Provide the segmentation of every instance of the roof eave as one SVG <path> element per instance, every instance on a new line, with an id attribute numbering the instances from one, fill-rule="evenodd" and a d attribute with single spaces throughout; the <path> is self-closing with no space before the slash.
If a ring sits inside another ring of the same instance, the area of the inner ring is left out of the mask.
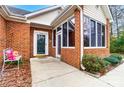
<path id="1" fill-rule="evenodd" d="M 24 15 L 28 18 L 41 14 L 46 13 L 44 12 L 48 12 L 59 8 L 62 8 L 62 6 L 55 6 L 48 8 L 34 12 Z"/>
<path id="2" fill-rule="evenodd" d="M 53 26 L 63 15 L 73 7 L 73 5 L 68 6 L 65 10 L 64 8 L 64 11 L 59 14 L 51 23 L 51 26 Z"/>
<path id="3" fill-rule="evenodd" d="M 103 5 L 102 7 L 104 12 L 106 16 L 110 21 L 111 22 L 113 22 L 113 18 L 109 7 L 108 5 Z"/>
<path id="4" fill-rule="evenodd" d="M 6 19 L 9 20 L 9 19 L 12 20 L 13 19 L 21 21 L 26 21 L 28 19 L 24 16 L 23 16 L 11 13 L 8 8 L 4 5 L 2 5 L 0 6 L 3 14 Z"/>
<path id="5" fill-rule="evenodd" d="M 80 11 L 81 7 L 79 5 L 70 5 L 70 6 L 68 6 L 67 8 L 65 8 L 65 10 L 63 12 L 61 12 L 61 14 L 58 15 L 51 23 L 51 26 L 55 27 L 54 26 L 58 21 L 60 21 L 60 20 L 63 16 L 65 16 L 66 14 L 71 13 L 67 11 L 73 10 L 75 9 L 78 8 Z M 72 12 L 72 11 L 71 12 Z"/>

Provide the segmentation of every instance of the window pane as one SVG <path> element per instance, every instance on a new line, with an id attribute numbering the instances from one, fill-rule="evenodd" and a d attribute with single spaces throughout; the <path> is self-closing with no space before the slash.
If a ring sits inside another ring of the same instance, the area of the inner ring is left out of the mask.
<path id="1" fill-rule="evenodd" d="M 97 23 L 97 40 L 99 48 L 101 45 L 102 47 L 101 38 L 102 40 L 101 35 L 101 24 L 99 23 Z"/>
<path id="2" fill-rule="evenodd" d="M 89 42 L 90 44 L 90 21 L 88 17 L 84 17 L 84 45 L 85 47 L 89 47 L 90 46 Z"/>
<path id="3" fill-rule="evenodd" d="M 95 21 L 91 20 L 91 46 L 94 47 L 96 46 L 96 27 L 95 29 L 96 26 Z"/>
<path id="4" fill-rule="evenodd" d="M 57 32 L 61 30 L 61 26 L 60 26 L 58 27 L 57 28 Z"/>
<path id="5" fill-rule="evenodd" d="M 75 46 L 75 18 L 72 18 L 72 19 L 68 21 L 68 25 L 69 35 L 69 46 Z"/>
<path id="6" fill-rule="evenodd" d="M 45 35 L 37 34 L 37 54 L 45 54 L 45 37 L 46 39 Z"/>
<path id="7" fill-rule="evenodd" d="M 102 45 L 104 48 L 105 44 L 105 27 L 106 26 L 102 25 Z"/>
<path id="8" fill-rule="evenodd" d="M 64 47 L 67 46 L 67 22 L 63 24 L 63 45 Z"/>
<path id="9" fill-rule="evenodd" d="M 53 30 L 53 46 L 56 46 L 56 30 Z"/>

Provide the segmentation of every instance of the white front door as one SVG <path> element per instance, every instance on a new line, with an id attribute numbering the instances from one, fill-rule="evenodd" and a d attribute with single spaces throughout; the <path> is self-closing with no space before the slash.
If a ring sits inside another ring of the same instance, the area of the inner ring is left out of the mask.
<path id="1" fill-rule="evenodd" d="M 34 31 L 34 56 L 41 54 L 42 55 L 48 55 L 48 32 L 38 31 Z"/>

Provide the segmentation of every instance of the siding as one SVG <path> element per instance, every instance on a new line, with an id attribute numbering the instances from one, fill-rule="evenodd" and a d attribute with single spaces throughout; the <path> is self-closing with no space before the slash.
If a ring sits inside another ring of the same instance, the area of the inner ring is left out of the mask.
<path id="1" fill-rule="evenodd" d="M 105 24 L 106 24 L 106 18 L 103 11 L 102 10 L 100 5 L 98 8 L 94 5 L 85 5 L 84 8 L 84 14 L 92 18 Z"/>
<path id="2" fill-rule="evenodd" d="M 50 25 L 51 23 L 55 18 L 56 16 L 57 18 L 58 13 L 59 15 L 60 9 L 58 9 L 53 11 L 52 11 L 39 15 L 29 19 L 28 20 L 27 22 L 32 22 L 41 24 Z"/>

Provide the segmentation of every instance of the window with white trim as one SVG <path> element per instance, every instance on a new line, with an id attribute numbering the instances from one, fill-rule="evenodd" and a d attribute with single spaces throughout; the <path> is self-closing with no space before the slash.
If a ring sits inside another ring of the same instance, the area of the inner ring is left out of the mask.
<path id="1" fill-rule="evenodd" d="M 67 19 L 67 23 L 66 21 L 62 26 L 63 26 L 62 29 L 63 27 L 62 31 L 63 31 L 62 35 L 63 45 L 62 43 L 63 47 L 74 47 L 75 45 L 75 18 L 74 17 L 72 18 L 68 20 Z"/>
<path id="2" fill-rule="evenodd" d="M 63 30 L 62 28 L 63 33 L 63 37 L 62 35 L 63 43 L 63 47 L 66 47 L 67 45 L 67 31 L 68 33 L 67 28 L 67 22 L 66 22 L 62 25 L 63 27 L 62 26 Z"/>
<path id="3" fill-rule="evenodd" d="M 105 47 L 105 25 L 102 23 L 92 19 L 90 17 L 84 16 L 84 47 Z"/>
<path id="4" fill-rule="evenodd" d="M 54 48 L 56 45 L 56 30 L 53 30 L 53 36 L 52 34 L 53 40 L 52 38 L 53 42 L 52 40 L 53 44 Z"/>

